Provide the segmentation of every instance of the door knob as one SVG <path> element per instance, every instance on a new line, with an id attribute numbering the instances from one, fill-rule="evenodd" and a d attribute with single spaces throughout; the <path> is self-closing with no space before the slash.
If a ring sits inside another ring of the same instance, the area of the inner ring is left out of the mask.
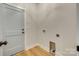
<path id="1" fill-rule="evenodd" d="M 0 47 L 3 45 L 1 40 L 0 45 Z"/>
<path id="2" fill-rule="evenodd" d="M 21 33 L 24 34 L 24 32 Z"/>
<path id="3" fill-rule="evenodd" d="M 7 43 L 9 42 L 5 41 L 4 40 L 3 45 L 7 45 Z"/>
<path id="4" fill-rule="evenodd" d="M 1 40 L 0 45 L 0 46 L 5 45 L 7 45 L 8 42 L 6 41 L 2 42 Z"/>
<path id="5" fill-rule="evenodd" d="M 24 31 L 24 29 L 21 30 Z"/>
<path id="6" fill-rule="evenodd" d="M 22 34 L 24 34 L 24 29 L 22 29 Z"/>

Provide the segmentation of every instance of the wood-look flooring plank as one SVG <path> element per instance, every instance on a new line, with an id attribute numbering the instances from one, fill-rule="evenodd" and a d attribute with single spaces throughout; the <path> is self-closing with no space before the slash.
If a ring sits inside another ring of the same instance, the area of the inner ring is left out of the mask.
<path id="1" fill-rule="evenodd" d="M 27 50 L 28 51 L 25 50 L 16 54 L 16 56 L 51 56 L 51 54 L 39 46 L 36 46 L 32 48 Z"/>

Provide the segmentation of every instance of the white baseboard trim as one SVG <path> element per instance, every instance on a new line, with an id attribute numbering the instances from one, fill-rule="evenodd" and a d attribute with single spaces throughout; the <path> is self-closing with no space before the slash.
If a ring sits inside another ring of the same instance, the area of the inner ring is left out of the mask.
<path id="1" fill-rule="evenodd" d="M 29 46 L 31 47 L 26 47 L 25 50 L 27 50 L 36 46 L 42 46 L 40 44 L 36 43 L 36 44 Z"/>

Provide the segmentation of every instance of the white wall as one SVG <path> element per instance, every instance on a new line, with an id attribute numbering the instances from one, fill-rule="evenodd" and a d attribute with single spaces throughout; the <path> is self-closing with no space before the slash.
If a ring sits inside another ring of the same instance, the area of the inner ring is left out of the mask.
<path id="1" fill-rule="evenodd" d="M 25 21 L 26 19 L 26 25 L 25 27 L 26 29 L 25 28 L 26 32 L 25 39 L 26 37 L 25 41 L 26 39 L 25 46 L 26 50 L 27 49 L 32 47 L 36 45 L 38 42 L 38 25 L 35 21 L 36 18 L 37 20 L 37 10 L 34 4 L 25 4 L 27 5 L 25 11 L 26 9 L 26 17 Z"/>
<path id="2" fill-rule="evenodd" d="M 38 19 L 43 18 L 43 19 L 39 24 L 39 29 L 38 33 L 39 31 L 39 36 L 38 40 L 39 44 L 48 50 L 49 46 L 49 41 L 54 41 L 56 43 L 56 47 L 58 51 L 63 51 L 67 49 L 71 49 L 75 48 L 76 38 L 76 4 L 60 4 L 54 5 L 55 7 L 51 7 L 54 6 L 51 4 L 52 5 L 48 4 L 49 5 L 45 4 L 47 5 L 43 4 L 45 5 L 40 6 L 40 10 L 41 12 L 39 16 L 40 18 Z M 56 34 L 60 34 L 60 37 L 58 38 L 57 39 Z M 46 33 L 41 32 L 43 31 L 41 30 L 46 29 Z M 44 15 L 44 19 L 43 17 Z M 47 9 L 44 9 L 45 8 Z"/>

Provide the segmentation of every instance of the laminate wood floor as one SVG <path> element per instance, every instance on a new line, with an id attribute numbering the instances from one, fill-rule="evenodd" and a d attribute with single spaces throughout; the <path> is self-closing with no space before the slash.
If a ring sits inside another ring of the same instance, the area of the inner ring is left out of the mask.
<path id="1" fill-rule="evenodd" d="M 27 50 L 22 51 L 17 53 L 16 56 L 51 56 L 51 54 L 39 46 L 36 46 L 32 48 Z"/>

